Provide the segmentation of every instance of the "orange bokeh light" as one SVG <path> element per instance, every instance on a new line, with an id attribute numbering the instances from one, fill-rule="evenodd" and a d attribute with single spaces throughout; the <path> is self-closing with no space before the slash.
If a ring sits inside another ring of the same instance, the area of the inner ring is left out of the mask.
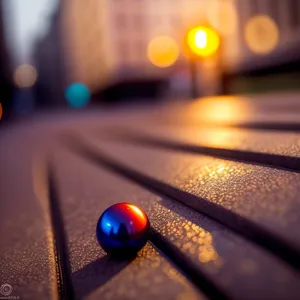
<path id="1" fill-rule="evenodd" d="M 219 48 L 220 44 L 220 38 L 217 32 L 214 30 L 208 27 L 203 26 L 199 26 L 192 29 L 188 32 L 187 37 L 187 44 L 189 48 L 192 53 L 202 57 L 206 57 L 211 56 L 215 54 Z"/>
<path id="2" fill-rule="evenodd" d="M 260 54 L 265 54 L 269 53 L 275 49 L 278 45 L 280 36 L 278 26 L 269 16 L 265 15 L 259 15 L 251 18 L 247 23 L 245 29 L 245 40 L 250 50 L 255 53 Z"/>
<path id="3" fill-rule="evenodd" d="M 174 64 L 177 60 L 179 56 L 179 47 L 176 41 L 171 37 L 163 35 L 155 37 L 151 40 L 148 46 L 147 52 L 147 56 L 150 62 L 155 66 L 163 68 L 168 67 Z"/>

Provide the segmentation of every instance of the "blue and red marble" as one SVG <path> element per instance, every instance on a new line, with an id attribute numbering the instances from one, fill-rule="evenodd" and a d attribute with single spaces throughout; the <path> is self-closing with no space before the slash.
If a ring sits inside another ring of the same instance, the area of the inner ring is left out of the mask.
<path id="1" fill-rule="evenodd" d="M 100 217 L 97 224 L 96 231 L 97 239 L 101 247 L 109 254 L 123 256 L 131 255 L 135 254 L 144 247 L 149 237 L 150 229 L 150 223 L 146 214 L 139 208 L 136 205 L 128 203 L 117 203 L 106 209 Z"/>

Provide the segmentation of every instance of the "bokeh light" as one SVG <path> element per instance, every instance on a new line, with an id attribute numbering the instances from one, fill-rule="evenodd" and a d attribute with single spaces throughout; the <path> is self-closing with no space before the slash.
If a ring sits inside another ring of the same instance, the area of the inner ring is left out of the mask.
<path id="1" fill-rule="evenodd" d="M 89 90 L 88 87 L 81 83 L 74 83 L 70 85 L 66 89 L 65 93 L 65 97 L 69 105 L 74 108 L 82 108 L 86 106 L 89 103 L 91 95 Z"/>
<path id="2" fill-rule="evenodd" d="M 147 56 L 150 62 L 155 66 L 163 68 L 168 67 L 174 64 L 177 60 L 179 56 L 179 47 L 177 43 L 172 37 L 163 35 L 159 35 L 161 36 L 157 36 L 151 40 L 148 46 L 147 51 Z"/>
<path id="3" fill-rule="evenodd" d="M 2 119 L 3 111 L 2 105 L 0 102 L 0 121 Z"/>
<path id="4" fill-rule="evenodd" d="M 204 26 L 200 26 L 192 29 L 188 32 L 187 37 L 187 43 L 190 50 L 191 51 L 195 54 L 202 57 L 207 57 L 212 55 L 216 53 L 220 45 L 220 38 L 216 31 L 210 28 Z"/>
<path id="5" fill-rule="evenodd" d="M 251 18 L 247 23 L 245 29 L 245 40 L 250 50 L 258 54 L 265 54 L 269 53 L 276 48 L 279 42 L 280 35 L 279 30 L 277 25 L 269 16 L 265 15 L 259 15 Z"/>
<path id="6" fill-rule="evenodd" d="M 32 87 L 35 83 L 37 79 L 37 70 L 31 65 L 26 64 L 18 66 L 14 73 L 14 81 L 16 85 L 20 88 L 27 88 Z"/>
<path id="7" fill-rule="evenodd" d="M 238 20 L 237 13 L 235 5 L 231 2 L 227 1 L 222 1 L 212 0 L 209 5 L 209 9 L 207 11 L 207 17 L 210 24 L 215 28 L 223 35 L 231 35 L 235 33 L 237 28 Z"/>

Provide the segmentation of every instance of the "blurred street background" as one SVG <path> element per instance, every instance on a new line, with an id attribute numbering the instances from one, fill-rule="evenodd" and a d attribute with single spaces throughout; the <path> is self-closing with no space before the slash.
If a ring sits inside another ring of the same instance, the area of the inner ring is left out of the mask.
<path id="1" fill-rule="evenodd" d="M 250 94 L 300 90 L 300 0 L 1 0 L 0 11 L 0 115 L 2 121 L 44 110 L 59 109 L 82 109 L 122 103 L 155 103 L 165 101 L 188 101 L 196 97 L 232 94 Z"/>

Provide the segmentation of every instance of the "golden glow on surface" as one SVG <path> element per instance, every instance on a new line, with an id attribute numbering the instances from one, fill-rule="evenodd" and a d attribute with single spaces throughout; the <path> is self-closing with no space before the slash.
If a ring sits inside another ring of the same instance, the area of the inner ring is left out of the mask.
<path id="1" fill-rule="evenodd" d="M 211 233 L 207 231 L 195 224 L 190 221 L 184 221 L 181 228 L 177 228 L 176 232 L 178 235 L 187 236 L 182 240 L 188 240 L 182 246 L 180 241 L 177 246 L 181 248 L 181 251 L 189 253 L 193 255 L 198 254 L 198 258 L 200 262 L 205 263 L 211 262 L 215 262 L 219 259 L 219 255 L 214 247 L 213 237 Z"/>
<path id="2" fill-rule="evenodd" d="M 2 119 L 3 111 L 2 105 L 0 102 L 0 121 Z"/>
<path id="3" fill-rule="evenodd" d="M 239 107 L 229 102 L 223 101 L 225 102 L 221 101 L 216 103 L 217 102 L 210 103 L 206 102 L 202 104 L 199 107 L 200 112 L 201 110 L 202 120 L 203 120 L 211 122 L 228 122 L 235 118 L 238 115 L 239 111 Z"/>
<path id="4" fill-rule="evenodd" d="M 211 2 L 207 11 L 207 15 L 209 23 L 221 33 L 225 35 L 231 35 L 235 33 L 237 28 L 238 21 L 236 8 L 235 7 L 233 3 L 225 1 L 225 2 L 221 1 L 211 0 Z"/>
<path id="5" fill-rule="evenodd" d="M 202 99 L 190 105 L 186 112 L 185 119 L 186 117 L 187 121 L 193 119 L 194 121 L 198 121 L 204 124 L 207 123 L 220 124 L 234 123 L 242 120 L 251 113 L 251 108 L 248 103 L 244 101 L 237 97 L 230 96 L 222 97 L 213 97 Z"/>
<path id="6" fill-rule="evenodd" d="M 219 102 L 221 103 L 217 103 L 206 105 L 208 106 L 203 105 L 202 108 L 204 110 L 203 113 L 205 114 L 205 118 L 210 121 L 225 122 L 227 122 L 231 120 L 238 112 L 238 110 L 236 106 L 229 103 L 223 102 Z"/>
<path id="7" fill-rule="evenodd" d="M 239 147 L 241 150 L 243 145 L 247 139 L 247 133 L 242 130 L 225 127 L 218 127 L 220 126 L 209 128 L 206 127 L 202 128 L 199 122 L 200 127 L 196 125 L 185 129 L 177 128 L 173 131 L 171 136 L 172 140 L 178 140 L 187 143 L 193 144 L 199 146 L 222 147 L 227 147 L 234 148 Z M 167 133 L 163 135 L 163 137 L 170 139 L 170 133 Z"/>
<path id="8" fill-rule="evenodd" d="M 150 62 L 154 65 L 158 67 L 164 68 L 173 65 L 177 60 L 179 56 L 179 47 L 176 41 L 172 38 L 168 36 L 162 35 L 158 36 L 157 36 L 151 40 L 148 46 L 147 51 L 147 56 Z"/>
<path id="9" fill-rule="evenodd" d="M 216 31 L 210 28 L 204 26 L 200 26 L 190 30 L 187 35 L 187 43 L 190 50 L 191 51 L 195 54 L 202 57 L 207 57 L 212 55 L 216 53 L 220 45 L 220 38 Z"/>
<path id="10" fill-rule="evenodd" d="M 176 300 L 195 300 L 199 299 L 197 294 L 194 292 L 182 292 L 178 294 L 177 293 Z"/>
<path id="11" fill-rule="evenodd" d="M 214 261 L 218 259 L 218 255 L 216 251 L 215 251 L 213 247 L 206 247 L 205 251 L 201 251 L 199 254 L 199 261 L 203 263 L 208 263 L 206 262 Z M 200 249 L 202 247 L 201 245 Z"/>
<path id="12" fill-rule="evenodd" d="M 15 71 L 14 76 L 14 81 L 16 85 L 20 88 L 27 88 L 32 87 L 35 83 L 37 79 L 37 73 L 36 69 L 33 66 L 25 64 L 24 65 L 20 65 Z"/>
<path id="13" fill-rule="evenodd" d="M 217 147 L 235 147 L 239 145 L 240 145 L 241 141 L 240 135 L 238 139 L 235 138 L 235 133 L 236 132 L 231 129 L 214 129 L 209 131 L 205 130 L 201 131 L 197 130 L 197 133 L 195 129 L 194 137 L 194 141 L 198 142 L 202 144 L 206 144 L 210 146 Z M 192 141 L 192 136 L 191 139 Z"/>
<path id="14" fill-rule="evenodd" d="M 276 48 L 279 42 L 280 36 L 279 30 L 277 24 L 268 16 L 264 15 L 260 15 L 252 18 L 247 22 L 245 29 L 245 40 L 250 50 L 258 54 L 265 54 L 269 53 Z"/>

